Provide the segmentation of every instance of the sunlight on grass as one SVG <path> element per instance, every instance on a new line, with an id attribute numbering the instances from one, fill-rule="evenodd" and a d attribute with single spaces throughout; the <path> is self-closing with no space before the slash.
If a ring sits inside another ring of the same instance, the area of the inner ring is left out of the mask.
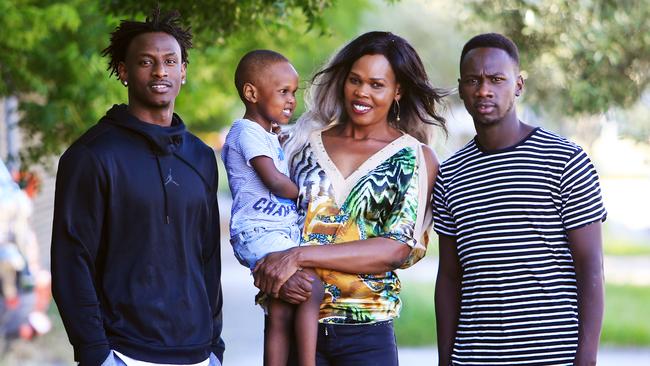
<path id="1" fill-rule="evenodd" d="M 605 345 L 650 347 L 650 313 L 647 308 L 650 303 L 650 286 L 617 285 L 606 284 L 606 305 L 601 344 Z M 403 308 L 400 318 L 395 321 L 395 330 L 399 346 L 432 346 L 435 342 L 435 317 L 433 300 L 434 292 L 434 283 L 404 283 L 402 291 Z"/>
<path id="2" fill-rule="evenodd" d="M 616 285 L 606 285 L 606 305 L 605 316 L 601 341 L 604 344 L 623 345 L 650 346 L 650 313 L 648 310 L 648 304 L 650 304 L 650 287 L 646 286 Z"/>
<path id="3" fill-rule="evenodd" d="M 434 308 L 434 283 L 403 283 L 401 296 L 403 305 L 400 317 L 395 322 L 395 332 L 398 345 L 403 346 L 428 346 L 434 344 L 436 339 L 435 331 L 436 327 Z"/>
<path id="4" fill-rule="evenodd" d="M 604 253 L 607 255 L 622 255 L 626 256 L 641 255 L 650 255 L 650 245 L 639 240 L 631 239 L 620 238 L 620 237 L 615 238 L 611 238 L 605 237 L 604 241 Z"/>

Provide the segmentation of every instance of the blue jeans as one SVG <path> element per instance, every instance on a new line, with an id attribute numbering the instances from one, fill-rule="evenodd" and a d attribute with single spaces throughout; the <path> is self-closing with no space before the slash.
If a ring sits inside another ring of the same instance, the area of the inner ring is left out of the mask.
<path id="1" fill-rule="evenodd" d="M 349 325 L 341 324 L 319 324 L 319 330 L 317 347 L 316 364 L 320 366 L 398 366 L 398 356 L 392 320 L 377 323 Z"/>
<path id="2" fill-rule="evenodd" d="M 392 320 L 369 324 L 346 325 L 342 324 L 319 324 L 317 345 L 316 362 L 317 366 L 399 366 L 398 355 Z M 289 359 L 286 366 L 298 366 L 295 343 L 295 339 L 291 343 Z M 268 325 L 268 316 L 265 316 L 265 329 Z"/>

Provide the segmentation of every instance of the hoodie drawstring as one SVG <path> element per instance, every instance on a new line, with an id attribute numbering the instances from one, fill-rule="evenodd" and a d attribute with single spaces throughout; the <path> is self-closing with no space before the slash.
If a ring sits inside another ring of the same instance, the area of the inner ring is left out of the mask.
<path id="1" fill-rule="evenodd" d="M 168 208 L 168 194 L 166 188 L 165 181 L 162 170 L 160 160 L 158 155 L 155 155 L 160 178 L 164 194 L 164 200 L 165 218 L 165 222 L 166 224 L 170 224 L 170 220 Z"/>

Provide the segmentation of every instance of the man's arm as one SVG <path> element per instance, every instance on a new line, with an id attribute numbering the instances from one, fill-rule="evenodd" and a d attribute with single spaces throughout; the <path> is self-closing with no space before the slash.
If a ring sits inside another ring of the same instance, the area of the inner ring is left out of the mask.
<path id="1" fill-rule="evenodd" d="M 291 179 L 276 169 L 273 160 L 267 156 L 257 156 L 250 160 L 251 165 L 267 188 L 273 193 L 278 196 L 290 199 L 296 199 L 299 193 L 298 187 L 291 181 Z"/>
<path id="2" fill-rule="evenodd" d="M 208 245 L 204 254 L 204 278 L 212 314 L 213 332 L 211 346 L 211 350 L 222 364 L 225 345 L 221 335 L 223 325 L 222 316 L 222 310 L 223 304 L 221 282 L 221 270 L 220 231 L 220 220 L 217 196 L 218 179 L 215 171 L 215 177 L 213 185 L 214 189 L 211 193 L 213 197 L 213 203 L 211 209 L 211 224 L 209 230 L 209 237 L 207 241 Z"/>
<path id="3" fill-rule="evenodd" d="M 51 251 L 52 292 L 70 341 L 74 349 L 74 359 L 84 366 L 99 366 L 109 355 L 110 347 L 104 330 L 100 304 L 94 282 L 96 278 L 95 261 L 100 247 L 102 228 L 106 206 L 104 199 L 105 189 L 105 180 L 92 153 L 82 146 L 76 146 L 67 152 L 60 160 L 56 183 L 53 229 Z"/>
<path id="4" fill-rule="evenodd" d="M 455 238 L 444 235 L 439 235 L 439 265 L 435 289 L 435 305 L 437 328 L 437 339 L 439 363 L 440 366 L 446 366 L 451 364 L 451 358 L 457 327 L 460 309 L 461 269 L 456 249 L 456 243 Z"/>
<path id="5" fill-rule="evenodd" d="M 567 232 L 576 272 L 578 299 L 579 328 L 578 339 L 578 348 L 574 365 L 578 366 L 589 365 L 596 365 L 598 347 L 603 319 L 604 307 L 604 283 L 603 266 L 601 222 L 598 221 L 583 227 Z"/>

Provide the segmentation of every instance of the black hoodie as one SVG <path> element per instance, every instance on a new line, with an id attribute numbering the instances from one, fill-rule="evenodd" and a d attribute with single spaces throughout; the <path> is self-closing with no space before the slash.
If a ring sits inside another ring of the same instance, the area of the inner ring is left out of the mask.
<path id="1" fill-rule="evenodd" d="M 53 293 L 76 357 L 82 366 L 100 365 L 112 349 L 139 360 L 157 363 L 196 363 L 208 358 L 211 351 L 221 360 L 224 347 L 221 339 L 221 309 L 219 223 L 217 200 L 217 168 L 214 152 L 186 129 L 180 118 L 174 114 L 172 125 L 166 128 L 143 122 L 129 114 L 125 105 L 116 105 L 65 152 L 60 161 L 57 176 L 52 244 L 51 251 Z"/>

